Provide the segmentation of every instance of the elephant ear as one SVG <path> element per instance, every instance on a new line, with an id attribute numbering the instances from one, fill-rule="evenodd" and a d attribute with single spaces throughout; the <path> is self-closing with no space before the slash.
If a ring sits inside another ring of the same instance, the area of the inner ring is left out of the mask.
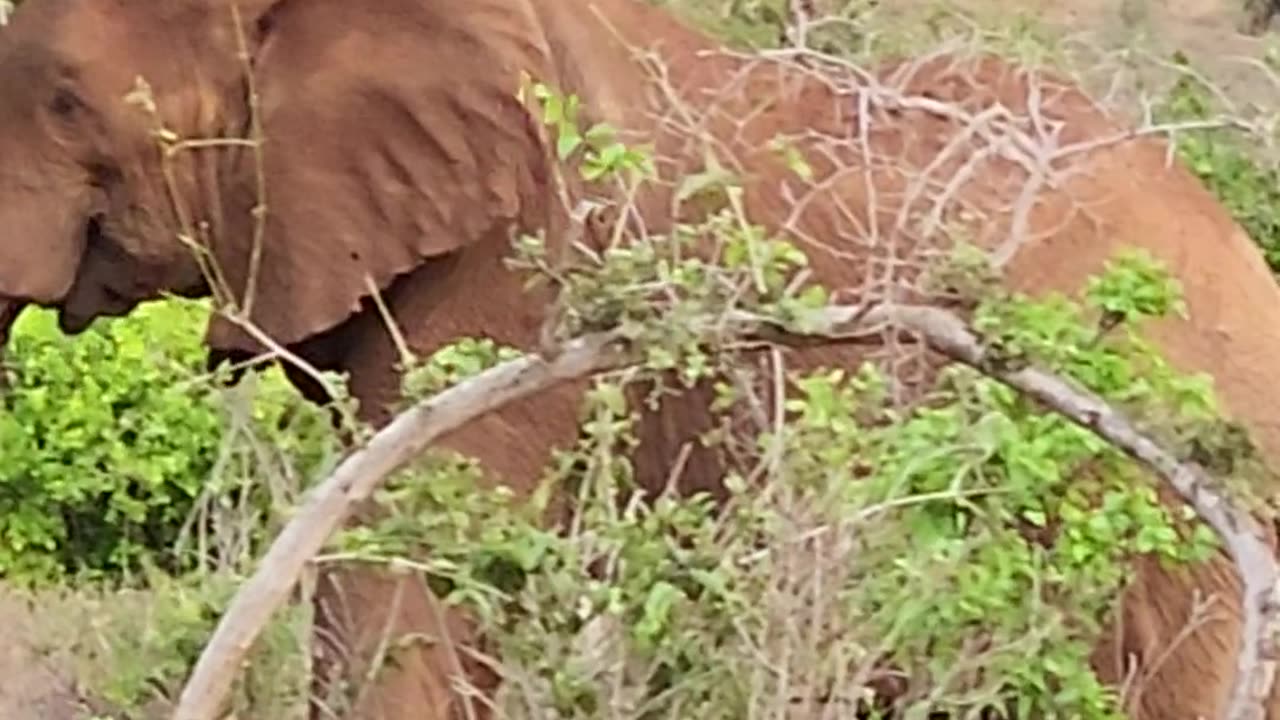
<path id="1" fill-rule="evenodd" d="M 241 301 L 252 278 L 251 321 L 278 342 L 291 345 L 339 324 L 360 308 L 362 299 L 425 262 L 481 242 L 506 242 L 513 224 L 529 226 L 546 221 L 550 155 L 541 127 L 517 96 L 522 71 L 547 77 L 548 57 L 533 13 L 522 1 L 470 0 L 464 3 L 425 3 L 415 0 L 356 3 L 349 0 L 282 0 L 254 9 L 252 0 L 239 0 L 259 32 L 252 63 L 264 146 L 258 158 L 241 157 L 240 183 L 224 190 L 224 230 L 211 243 L 227 288 Z M 227 318 L 214 316 L 207 339 L 215 349 L 260 352 L 263 347 Z M 261 200 L 267 211 L 259 224 L 251 213 Z M 258 190 L 256 162 L 266 180 Z"/>

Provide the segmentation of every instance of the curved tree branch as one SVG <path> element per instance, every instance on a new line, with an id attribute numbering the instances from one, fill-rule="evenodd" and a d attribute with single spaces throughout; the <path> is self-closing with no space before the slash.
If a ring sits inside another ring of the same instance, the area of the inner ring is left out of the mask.
<path id="1" fill-rule="evenodd" d="M 1280 571 L 1259 523 L 1230 499 L 1198 464 L 1182 461 L 1144 433 L 1121 412 L 1093 394 L 1036 367 L 1005 371 L 996 367 L 991 354 L 958 316 L 944 310 L 923 306 L 881 305 L 872 307 L 831 307 L 819 312 L 810 324 L 816 331 L 800 335 L 747 312 L 728 316 L 736 335 L 797 344 L 820 342 L 870 342 L 887 327 L 913 332 L 942 355 L 969 366 L 1041 402 L 1157 472 L 1222 539 L 1243 581 L 1243 624 L 1236 682 L 1223 720 L 1260 720 L 1276 674 L 1275 638 L 1280 636 Z M 174 720 L 214 720 L 247 653 L 275 611 L 284 604 L 305 567 L 359 501 L 369 496 L 387 477 L 427 448 L 438 437 L 506 404 L 563 382 L 626 363 L 631 358 L 617 346 L 618 335 L 603 333 L 573 340 L 551 361 L 531 356 L 504 363 L 418 404 L 395 419 L 318 486 L 271 547 L 255 573 L 235 597 L 202 654 L 180 698 Z"/>

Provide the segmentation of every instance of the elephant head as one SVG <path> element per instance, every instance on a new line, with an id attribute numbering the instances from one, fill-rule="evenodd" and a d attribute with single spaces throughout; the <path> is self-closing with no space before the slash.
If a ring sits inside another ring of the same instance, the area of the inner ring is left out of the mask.
<path id="1" fill-rule="evenodd" d="M 58 308 L 64 331 L 79 332 L 98 316 L 117 315 L 166 292 L 215 295 L 236 302 L 255 326 L 284 346 L 338 325 L 360 307 L 361 299 L 423 263 L 545 215 L 544 191 L 549 158 L 540 127 L 517 98 L 519 73 L 544 69 L 547 56 L 532 11 L 498 0 L 432 5 L 403 0 L 364 4 L 338 0 L 25 0 L 0 36 L 0 298 L 2 319 L 28 303 Z M 214 315 L 208 337 L 214 349 L 257 352 L 262 346 L 238 324 Z M 481 26 L 488 35 L 483 42 L 467 40 Z"/>

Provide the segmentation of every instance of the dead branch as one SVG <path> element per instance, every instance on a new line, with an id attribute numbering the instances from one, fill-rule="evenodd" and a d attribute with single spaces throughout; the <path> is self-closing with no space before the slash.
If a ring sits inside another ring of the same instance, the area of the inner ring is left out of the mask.
<path id="1" fill-rule="evenodd" d="M 817 331 L 800 335 L 765 318 L 745 312 L 729 313 L 730 335 L 776 342 L 811 344 L 816 336 L 840 343 L 882 337 L 885 328 L 916 335 L 942 355 L 969 366 L 1041 402 L 1157 472 L 1222 539 L 1243 581 L 1243 626 L 1236 680 L 1224 720 L 1257 720 L 1263 717 L 1263 703 L 1270 693 L 1276 670 L 1274 640 L 1280 633 L 1280 572 L 1259 523 L 1231 500 L 1197 464 L 1181 460 L 1143 432 L 1121 412 L 1093 394 L 1049 372 L 1030 367 L 1014 370 L 1002 369 L 982 342 L 953 313 L 933 307 L 885 304 L 876 306 L 831 306 L 809 319 Z M 273 544 L 258 569 L 233 600 L 201 656 L 179 700 L 174 720 L 214 720 L 246 655 L 274 612 L 285 602 L 304 569 L 358 502 L 370 496 L 389 475 L 414 459 L 438 437 L 482 415 L 557 384 L 626 363 L 630 356 L 619 347 L 616 334 L 604 333 L 575 339 L 551 362 L 535 355 L 507 362 L 424 401 L 397 417 L 312 491 L 310 497 Z"/>

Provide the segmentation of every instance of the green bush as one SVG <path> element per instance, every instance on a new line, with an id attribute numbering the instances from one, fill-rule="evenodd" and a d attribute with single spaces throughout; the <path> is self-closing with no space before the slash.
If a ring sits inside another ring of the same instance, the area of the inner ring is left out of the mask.
<path id="1" fill-rule="evenodd" d="M 202 333 L 208 305 L 186 300 L 146 304 L 127 318 L 100 321 L 78 337 L 67 337 L 58 330 L 53 312 L 29 309 L 17 322 L 7 352 L 7 388 L 0 403 L 0 554 L 0 577 L 28 579 L 49 578 L 69 573 L 114 576 L 149 562 L 174 571 L 190 566 L 195 557 L 178 557 L 174 548 L 184 528 L 208 530 L 209 512 L 193 514 L 209 496 L 211 482 L 213 503 L 262 505 L 264 495 L 236 476 L 237 441 L 228 394 L 205 376 Z M 251 429 L 287 440 L 286 413 L 311 423 L 282 448 L 312 462 L 318 458 L 316 413 L 296 413 L 297 395 L 273 373 L 253 400 Z"/>
<path id="2" fill-rule="evenodd" d="M 503 490 L 479 491 L 473 465 L 434 453 L 377 495 L 389 515 L 375 525 L 344 532 L 343 551 L 417 572 L 448 600 L 476 611 L 495 638 L 509 690 L 500 702 L 508 717 L 593 718 L 606 707 L 646 716 L 750 717 L 825 695 L 866 698 L 875 677 L 891 668 L 902 673 L 900 709 L 919 714 L 1004 708 L 1004 717 L 1120 718 L 1115 690 L 1100 685 L 1087 662 L 1103 615 L 1125 582 L 1125 563 L 1140 553 L 1172 563 L 1203 557 L 1217 546 L 1211 530 L 1161 504 L 1150 478 L 1098 437 L 969 368 L 951 368 L 913 413 L 892 408 L 885 375 L 876 369 L 820 371 L 798 379 L 799 391 L 787 400 L 788 423 L 745 441 L 775 455 L 757 478 L 727 477 L 733 498 L 722 515 L 706 497 L 664 496 L 650 504 L 631 496 L 634 409 L 621 388 L 659 371 L 709 360 L 679 328 L 711 307 L 701 288 L 737 287 L 731 272 L 690 262 L 667 273 L 681 300 L 657 313 L 626 293 L 649 284 L 638 254 L 622 248 L 606 256 L 600 276 L 632 277 L 602 288 L 569 273 L 571 294 L 650 327 L 647 343 L 673 337 L 667 353 L 648 354 L 645 370 L 603 378 L 589 395 L 581 445 L 562 455 L 529 503 Z M 1083 300 L 996 295 L 980 304 L 976 325 L 1008 362 L 1035 362 L 1065 373 L 1134 414 L 1176 446 L 1210 437 L 1221 424 L 1207 377 L 1181 378 L 1138 336 L 1134 323 L 1181 309 L 1180 288 L 1146 255 L 1125 252 L 1091 283 Z M 568 534 L 547 529 L 539 520 L 553 489 L 577 499 Z M 766 270 L 781 269 L 796 260 L 780 253 Z M 1120 323 L 1100 333 L 1098 319 L 1106 313 Z M 724 386 L 718 407 L 727 411 L 734 392 Z M 492 347 L 479 345 L 472 354 L 497 360 Z M 1249 452 L 1213 447 L 1242 461 Z"/>

